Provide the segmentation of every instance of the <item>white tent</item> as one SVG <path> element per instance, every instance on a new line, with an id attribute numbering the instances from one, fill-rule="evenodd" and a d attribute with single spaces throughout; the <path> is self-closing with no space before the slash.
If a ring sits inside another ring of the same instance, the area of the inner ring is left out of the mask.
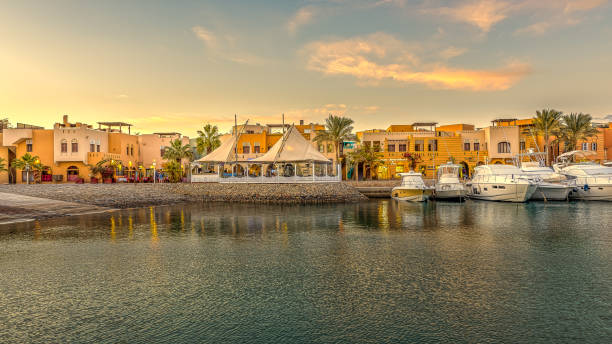
<path id="1" fill-rule="evenodd" d="M 297 129 L 292 125 L 282 138 L 262 156 L 251 160 L 248 162 L 255 163 L 293 162 L 312 162 L 331 163 L 331 161 L 322 154 L 313 146 L 311 142 L 307 141 Z"/>
<path id="2" fill-rule="evenodd" d="M 209 154 L 197 160 L 196 162 L 205 163 L 221 163 L 230 162 L 235 160 L 235 145 L 237 141 L 236 135 L 231 135 L 231 137 L 227 138 L 219 147 Z"/>

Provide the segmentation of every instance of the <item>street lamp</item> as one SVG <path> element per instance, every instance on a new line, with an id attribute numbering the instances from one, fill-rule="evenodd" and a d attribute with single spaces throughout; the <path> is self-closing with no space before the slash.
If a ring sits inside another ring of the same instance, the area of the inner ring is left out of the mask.
<path id="1" fill-rule="evenodd" d="M 153 172 L 153 182 L 155 185 L 156 181 L 156 164 L 155 159 L 152 164 Z"/>

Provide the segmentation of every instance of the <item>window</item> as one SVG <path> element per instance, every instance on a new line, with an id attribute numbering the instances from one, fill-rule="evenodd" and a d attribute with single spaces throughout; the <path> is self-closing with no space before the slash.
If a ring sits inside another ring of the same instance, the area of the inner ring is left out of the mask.
<path id="1" fill-rule="evenodd" d="M 250 154 L 250 144 L 248 143 L 243 143 L 243 149 L 242 147 L 243 154 Z"/>
<path id="2" fill-rule="evenodd" d="M 417 151 L 424 151 L 424 141 L 422 140 L 415 140 L 415 146 L 414 150 Z"/>
<path id="3" fill-rule="evenodd" d="M 593 151 L 597 151 L 597 143 L 593 142 L 592 144 L 591 142 L 591 150 Z"/>
<path id="4" fill-rule="evenodd" d="M 126 147 L 126 155 L 130 155 L 130 148 L 128 144 Z"/>
<path id="5" fill-rule="evenodd" d="M 78 141 L 75 139 L 74 138 L 71 142 L 71 152 L 74 153 L 78 152 Z"/>
<path id="6" fill-rule="evenodd" d="M 33 150 L 33 146 L 32 141 L 33 140 L 29 139 L 27 140 L 26 141 L 26 151 L 28 152 L 32 152 Z"/>
<path id="7" fill-rule="evenodd" d="M 260 154 L 260 147 L 259 143 L 255 143 L 254 147 L 253 152 L 258 154 L 259 152 Z"/>
<path id="8" fill-rule="evenodd" d="M 95 152 L 95 144 L 91 143 L 90 144 L 90 152 Z"/>
<path id="9" fill-rule="evenodd" d="M 370 141 L 364 141 L 363 144 L 368 147 L 370 147 L 371 143 Z"/>
<path id="10" fill-rule="evenodd" d="M 322 143 L 318 143 L 318 151 L 322 153 L 324 152 L 324 145 Z"/>
<path id="11" fill-rule="evenodd" d="M 498 153 L 509 153 L 511 152 L 510 147 L 510 143 L 508 142 L 499 142 L 498 145 Z"/>
<path id="12" fill-rule="evenodd" d="M 469 140 L 465 140 L 463 146 L 463 150 L 466 151 L 470 151 L 470 144 Z M 476 150 L 475 148 L 474 150 Z"/>
<path id="13" fill-rule="evenodd" d="M 304 129 L 304 133 L 308 133 L 306 134 L 311 133 L 311 129 Z"/>
<path id="14" fill-rule="evenodd" d="M 61 141 L 61 152 L 63 153 L 67 153 L 67 142 L 65 139 Z"/>
<path id="15" fill-rule="evenodd" d="M 379 150 L 380 152 L 380 141 L 373 141 L 373 146 L 374 150 L 378 152 Z"/>
<path id="16" fill-rule="evenodd" d="M 586 143 L 582 143 L 582 150 L 588 150 L 588 143 L 584 142 Z"/>
<path id="17" fill-rule="evenodd" d="M 428 151 L 437 151 L 437 140 L 429 140 L 428 143 Z"/>
<path id="18" fill-rule="evenodd" d="M 395 152 L 395 144 L 389 144 L 387 147 L 387 151 L 390 152 Z"/>
<path id="19" fill-rule="evenodd" d="M 480 149 L 479 141 L 478 140 L 474 140 L 474 142 L 473 147 L 474 151 L 479 151 Z"/>
<path id="20" fill-rule="evenodd" d="M 524 141 L 520 141 L 520 145 L 519 148 L 522 152 L 523 151 L 526 149 L 526 142 Z"/>
<path id="21" fill-rule="evenodd" d="M 96 150 L 98 152 L 100 152 L 100 141 L 99 140 L 97 141 Z"/>
<path id="22" fill-rule="evenodd" d="M 163 157 L 165 152 L 165 148 L 164 146 L 160 146 L 160 156 L 161 156 Z"/>
<path id="23" fill-rule="evenodd" d="M 400 152 L 406 152 L 407 145 L 405 144 L 399 144 L 398 147 L 399 145 L 398 150 Z"/>
<path id="24" fill-rule="evenodd" d="M 330 153 L 334 152 L 333 144 L 329 143 L 327 145 L 327 152 Z"/>
<path id="25" fill-rule="evenodd" d="M 132 144 L 130 147 L 130 155 L 133 156 L 134 156 L 134 147 Z"/>

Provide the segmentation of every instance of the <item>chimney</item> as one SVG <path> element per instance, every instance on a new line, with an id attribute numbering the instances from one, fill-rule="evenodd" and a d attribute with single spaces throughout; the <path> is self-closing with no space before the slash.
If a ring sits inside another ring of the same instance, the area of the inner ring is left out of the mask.
<path id="1" fill-rule="evenodd" d="M 301 119 L 300 121 L 300 125 L 304 125 L 304 120 Z"/>
<path id="2" fill-rule="evenodd" d="M 68 124 L 68 115 L 64 115 L 63 118 L 63 124 L 66 124 L 64 125 Z"/>

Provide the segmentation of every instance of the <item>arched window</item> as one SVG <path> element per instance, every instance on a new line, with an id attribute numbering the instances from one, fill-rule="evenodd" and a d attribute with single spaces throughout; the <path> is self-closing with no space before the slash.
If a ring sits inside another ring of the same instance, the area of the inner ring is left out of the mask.
<path id="1" fill-rule="evenodd" d="M 511 153 L 511 147 L 509 142 L 499 142 L 498 145 L 498 153 Z"/>
<path id="2" fill-rule="evenodd" d="M 78 167 L 74 166 L 71 166 L 67 168 L 67 181 L 77 181 L 79 178 L 79 171 Z"/>
<path id="3" fill-rule="evenodd" d="M 67 141 L 68 140 L 64 139 L 62 140 L 61 141 L 61 152 L 63 153 L 67 153 Z"/>
<path id="4" fill-rule="evenodd" d="M 78 152 L 78 143 L 77 139 L 72 139 L 71 144 L 71 152 L 75 153 Z"/>

